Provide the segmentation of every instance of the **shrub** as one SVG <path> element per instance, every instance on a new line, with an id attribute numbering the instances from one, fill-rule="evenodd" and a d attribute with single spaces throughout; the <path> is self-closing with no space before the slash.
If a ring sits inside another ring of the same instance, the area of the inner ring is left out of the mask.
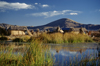
<path id="1" fill-rule="evenodd" d="M 8 35 L 8 33 L 5 29 L 0 27 L 0 35 Z"/>
<path id="2" fill-rule="evenodd" d="M 0 36 L 0 40 L 8 40 L 8 38 L 3 36 L 1 38 Z"/>
<path id="3" fill-rule="evenodd" d="M 13 42 L 23 42 L 23 39 L 19 38 L 15 38 L 14 40 L 13 38 Z"/>
<path id="4" fill-rule="evenodd" d="M 30 36 L 23 36 L 22 38 L 26 43 L 30 38 Z"/>

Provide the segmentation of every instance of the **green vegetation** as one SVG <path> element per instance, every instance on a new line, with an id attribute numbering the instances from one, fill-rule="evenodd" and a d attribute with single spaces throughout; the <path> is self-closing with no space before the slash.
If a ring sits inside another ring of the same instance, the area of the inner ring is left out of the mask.
<path id="1" fill-rule="evenodd" d="M 22 56 L 21 55 L 17 55 L 10 53 L 12 52 L 8 52 L 6 53 L 2 52 L 1 54 L 0 52 L 0 65 L 3 66 L 15 66 L 20 65 L 20 60 L 21 62 Z"/>
<path id="2" fill-rule="evenodd" d="M 8 35 L 8 33 L 5 29 L 0 27 L 0 35 Z"/>
<path id="3" fill-rule="evenodd" d="M 19 35 L 17 38 L 13 39 L 13 42 L 34 42 L 35 40 L 42 41 L 44 43 L 56 43 L 54 44 L 60 43 L 58 44 L 67 43 L 82 43 L 89 42 L 93 42 L 92 38 L 87 35 L 83 34 L 76 34 L 72 32 L 73 33 L 67 33 L 63 34 L 59 33 L 54 33 L 48 34 L 44 33 L 42 34 L 38 37 L 22 36 L 20 37 Z M 0 40 L 7 40 L 7 38 L 5 37 L 1 37 Z M 12 38 L 11 36 L 9 39 Z"/>
<path id="4" fill-rule="evenodd" d="M 50 55 L 51 54 L 47 53 L 46 54 L 45 56 L 46 48 L 47 47 L 45 47 L 38 43 L 40 42 L 36 40 L 33 44 L 30 45 L 30 47 L 25 55 L 24 54 L 23 61 L 22 62 L 27 66 L 27 65 L 32 66 L 52 66 L 53 64 L 53 60 Z"/>
<path id="5" fill-rule="evenodd" d="M 30 39 L 30 36 L 27 35 L 22 37 L 21 37 L 25 43 L 26 42 Z"/>
<path id="6" fill-rule="evenodd" d="M 31 42 L 29 49 L 27 49 L 27 52 L 24 52 L 24 55 L 18 54 L 19 55 L 14 54 L 13 48 L 15 47 L 11 48 L 10 47 L 8 48 L 7 46 L 6 51 L 3 47 L 0 51 L 0 65 L 3 66 L 52 66 L 53 64 L 53 60 L 49 52 L 48 53 L 44 53 L 46 52 L 46 48 L 48 47 L 42 46 L 42 44 L 40 44 L 40 42 L 36 40 L 36 42 L 35 40 L 32 44 Z"/>
<path id="7" fill-rule="evenodd" d="M 23 39 L 19 38 L 15 38 L 14 40 L 13 38 L 13 42 L 23 42 Z"/>
<path id="8" fill-rule="evenodd" d="M 86 35 L 80 34 L 70 33 L 60 34 L 62 33 L 57 33 L 47 34 L 45 33 L 43 34 L 38 37 L 37 38 L 33 37 L 29 39 L 29 42 L 35 42 L 33 41 L 37 39 L 38 41 L 42 41 L 44 43 L 61 43 L 59 44 L 66 43 L 80 43 L 89 42 L 93 42 L 92 38 Z"/>
<path id="9" fill-rule="evenodd" d="M 8 39 L 7 37 L 1 36 L 0 39 L 1 41 L 5 40 L 9 40 Z"/>
<path id="10" fill-rule="evenodd" d="M 30 39 L 30 36 L 21 36 L 22 37 L 18 36 L 18 37 L 13 39 L 13 42 L 27 42 Z M 11 38 L 11 37 L 10 37 Z M 19 38 L 20 37 L 20 38 Z"/>

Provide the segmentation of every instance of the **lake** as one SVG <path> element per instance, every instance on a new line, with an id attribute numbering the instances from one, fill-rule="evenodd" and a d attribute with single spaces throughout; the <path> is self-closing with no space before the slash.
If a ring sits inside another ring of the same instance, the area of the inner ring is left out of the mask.
<path id="1" fill-rule="evenodd" d="M 99 45 L 98 45 L 95 43 L 84 43 L 86 44 L 82 43 L 84 44 L 80 43 L 82 44 L 70 44 L 66 45 L 54 44 L 49 44 L 50 48 L 50 53 L 52 54 L 54 61 L 54 66 L 71 66 L 69 65 L 74 66 L 81 66 L 79 65 L 84 66 L 91 66 L 92 63 L 93 65 L 94 66 L 100 66 L 98 65 L 100 62 L 100 58 L 99 60 L 100 54 L 100 49 Z"/>

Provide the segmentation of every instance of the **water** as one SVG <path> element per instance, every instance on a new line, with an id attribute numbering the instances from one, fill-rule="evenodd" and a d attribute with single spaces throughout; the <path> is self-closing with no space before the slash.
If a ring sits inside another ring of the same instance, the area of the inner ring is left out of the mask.
<path id="1" fill-rule="evenodd" d="M 71 45 L 73 44 L 65 45 L 58 45 L 60 44 L 56 45 L 52 45 L 54 44 L 49 45 L 50 47 L 50 53 L 52 54 L 54 61 L 54 66 L 92 66 L 90 65 L 96 66 L 100 66 L 98 64 L 100 63 L 100 59 L 98 59 L 100 56 L 99 52 L 100 54 L 100 47 L 95 43 L 86 43 L 84 44 L 75 44 Z"/>

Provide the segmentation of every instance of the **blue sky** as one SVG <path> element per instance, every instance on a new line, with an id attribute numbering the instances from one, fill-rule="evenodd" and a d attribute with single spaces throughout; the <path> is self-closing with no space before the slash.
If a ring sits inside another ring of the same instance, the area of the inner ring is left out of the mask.
<path id="1" fill-rule="evenodd" d="M 100 24 L 100 0 L 0 0 L 0 23 L 5 23 L 14 25 L 27 26 L 37 26 L 46 24 L 59 19 L 63 18 L 67 18 L 71 19 L 80 23 L 87 24 Z"/>

